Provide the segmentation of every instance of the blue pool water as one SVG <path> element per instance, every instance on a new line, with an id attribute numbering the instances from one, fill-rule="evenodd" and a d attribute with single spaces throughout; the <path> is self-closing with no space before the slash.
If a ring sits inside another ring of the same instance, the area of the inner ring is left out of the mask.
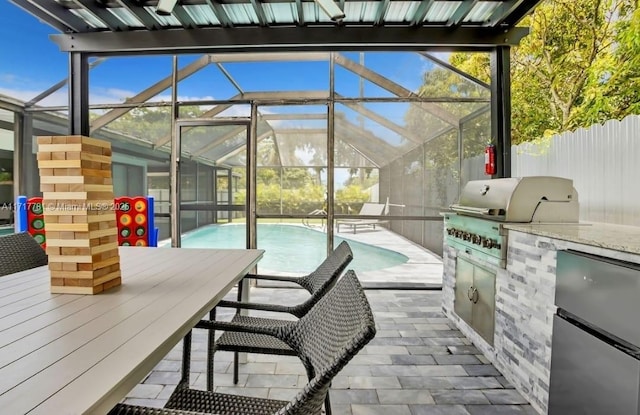
<path id="1" fill-rule="evenodd" d="M 316 230 L 299 226 L 280 224 L 259 224 L 257 232 L 258 238 L 258 248 L 266 250 L 263 258 L 259 263 L 259 269 L 282 272 L 301 273 L 307 273 L 312 271 L 326 258 L 326 234 Z M 183 248 L 244 248 L 246 237 L 245 225 L 226 224 L 205 226 L 184 234 L 181 241 Z M 389 250 L 354 241 L 347 240 L 354 254 L 354 260 L 349 264 L 348 269 L 353 269 L 357 272 L 377 270 L 405 263 L 408 259 L 405 255 Z M 345 239 L 336 237 L 335 247 Z"/>

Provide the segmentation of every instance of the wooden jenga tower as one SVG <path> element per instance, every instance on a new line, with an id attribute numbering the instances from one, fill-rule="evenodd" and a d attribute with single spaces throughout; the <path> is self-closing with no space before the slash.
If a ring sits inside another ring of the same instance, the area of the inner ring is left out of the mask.
<path id="1" fill-rule="evenodd" d="M 82 136 L 38 136 L 38 162 L 43 202 L 48 260 L 51 277 L 51 293 L 95 294 L 121 284 L 121 278 L 117 237 L 117 229 L 111 169 L 111 144 L 107 142 Z"/>

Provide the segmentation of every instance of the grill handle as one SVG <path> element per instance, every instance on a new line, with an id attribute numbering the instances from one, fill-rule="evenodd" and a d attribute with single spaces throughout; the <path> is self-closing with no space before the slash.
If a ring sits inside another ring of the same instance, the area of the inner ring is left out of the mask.
<path id="1" fill-rule="evenodd" d="M 487 208 L 479 208 L 455 204 L 450 206 L 451 209 L 457 212 L 479 215 L 488 216 L 505 216 L 505 209 Z"/>

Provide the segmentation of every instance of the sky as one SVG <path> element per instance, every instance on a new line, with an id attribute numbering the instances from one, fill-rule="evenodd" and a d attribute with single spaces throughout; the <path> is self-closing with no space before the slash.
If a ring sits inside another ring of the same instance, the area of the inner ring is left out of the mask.
<path id="1" fill-rule="evenodd" d="M 60 50 L 48 37 L 59 32 L 8 1 L 0 0 L 0 87 L 0 93 L 22 100 L 27 101 L 57 82 L 67 77 L 68 65 L 68 55 Z M 90 71 L 90 103 L 109 103 L 120 102 L 171 74 L 171 56 L 166 56 L 110 58 Z M 224 64 L 226 68 L 245 91 L 288 90 L 328 90 L 328 62 L 288 62 L 288 63 Z M 397 59 L 390 59 L 386 54 L 366 54 L 366 65 L 410 89 L 416 90 L 421 82 L 421 72 L 430 66 L 426 60 L 415 54 L 402 53 Z M 238 93 L 215 66 L 211 65 L 203 71 L 180 83 L 178 94 L 181 99 L 226 99 Z M 339 67 L 336 71 L 336 86 L 340 93 L 349 96 L 358 96 L 359 84 L 356 76 Z M 66 105 L 66 87 L 40 104 L 46 105 Z M 371 84 L 365 87 L 365 96 L 392 96 L 387 92 Z M 186 55 L 179 58 L 179 67 L 184 66 L 200 56 Z M 170 99 L 170 90 L 161 93 L 160 99 Z M 345 54 L 357 61 L 358 53 Z"/>

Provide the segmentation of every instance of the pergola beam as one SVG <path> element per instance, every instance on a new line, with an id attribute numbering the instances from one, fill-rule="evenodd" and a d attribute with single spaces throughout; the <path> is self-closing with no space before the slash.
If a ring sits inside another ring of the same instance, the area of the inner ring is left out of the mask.
<path id="1" fill-rule="evenodd" d="M 501 25 L 514 26 L 520 22 L 526 15 L 532 12 L 535 8 L 542 0 L 523 0 L 525 1 L 516 2 L 519 4 L 513 5 L 516 7 L 512 7 L 511 11 L 508 15 L 504 16 L 500 23 Z"/>
<path id="2" fill-rule="evenodd" d="M 217 18 L 221 25 L 225 28 L 229 28 L 233 27 L 233 23 L 220 3 L 216 0 L 206 0 L 206 3 L 212 11 Z"/>
<path id="3" fill-rule="evenodd" d="M 379 3 L 377 13 L 376 11 L 376 16 L 374 20 L 374 25 L 379 26 L 383 24 L 384 22 L 384 18 L 390 3 L 390 0 L 381 0 Z"/>
<path id="4" fill-rule="evenodd" d="M 257 0 L 249 0 L 252 5 L 258 19 L 260 26 L 264 26 L 262 27 L 268 26 L 268 20 L 267 18 L 264 10 L 261 3 Z"/>
<path id="5" fill-rule="evenodd" d="M 153 30 L 161 28 L 160 24 L 149 14 L 145 8 L 139 5 L 140 4 L 131 0 L 116 0 L 121 6 L 127 10 L 148 30 Z"/>
<path id="6" fill-rule="evenodd" d="M 109 30 L 113 31 L 128 30 L 127 26 L 122 23 L 114 14 L 110 12 L 104 7 L 100 7 L 95 0 L 73 0 L 73 3 L 93 15 L 97 19 L 103 23 Z"/>
<path id="7" fill-rule="evenodd" d="M 302 4 L 302 0 L 295 0 L 298 20 L 298 25 L 303 26 L 305 26 L 306 22 L 305 24 L 304 12 Z"/>
<path id="8" fill-rule="evenodd" d="M 174 5 L 173 14 L 175 17 L 181 24 L 185 29 L 190 29 L 198 27 L 196 23 L 187 12 L 183 5 L 179 4 Z"/>
<path id="9" fill-rule="evenodd" d="M 13 3 L 52 27 L 64 33 L 71 31 L 80 32 L 85 32 L 92 29 L 86 22 L 73 14 L 66 8 L 55 2 L 44 4 L 27 0 L 12 0 Z"/>
<path id="10" fill-rule="evenodd" d="M 425 17 L 430 9 L 434 5 L 435 0 L 422 0 L 421 4 L 420 4 L 415 12 L 411 22 L 411 26 L 417 26 L 422 25 Z"/>
<path id="11" fill-rule="evenodd" d="M 456 26 L 460 25 L 473 8 L 478 2 L 478 0 L 463 0 L 462 5 L 461 3 L 447 22 L 447 26 Z"/>
<path id="12" fill-rule="evenodd" d="M 428 26 L 414 27 L 377 27 L 355 26 L 341 27 L 338 31 L 335 27 L 315 26 L 294 27 L 273 25 L 269 27 L 248 27 L 235 31 L 231 31 L 217 27 L 202 28 L 187 30 L 141 30 L 122 32 L 100 32 L 51 35 L 51 39 L 59 46 L 61 51 L 76 51 L 99 55 L 161 54 L 243 52 L 274 52 L 311 51 L 319 52 L 359 50 L 364 51 L 386 51 L 391 50 L 422 51 L 434 48 L 442 48 L 460 50 L 489 50 L 497 45 L 516 45 L 528 32 L 527 28 L 514 27 L 500 30 L 480 27 L 459 27 L 453 28 Z"/>

